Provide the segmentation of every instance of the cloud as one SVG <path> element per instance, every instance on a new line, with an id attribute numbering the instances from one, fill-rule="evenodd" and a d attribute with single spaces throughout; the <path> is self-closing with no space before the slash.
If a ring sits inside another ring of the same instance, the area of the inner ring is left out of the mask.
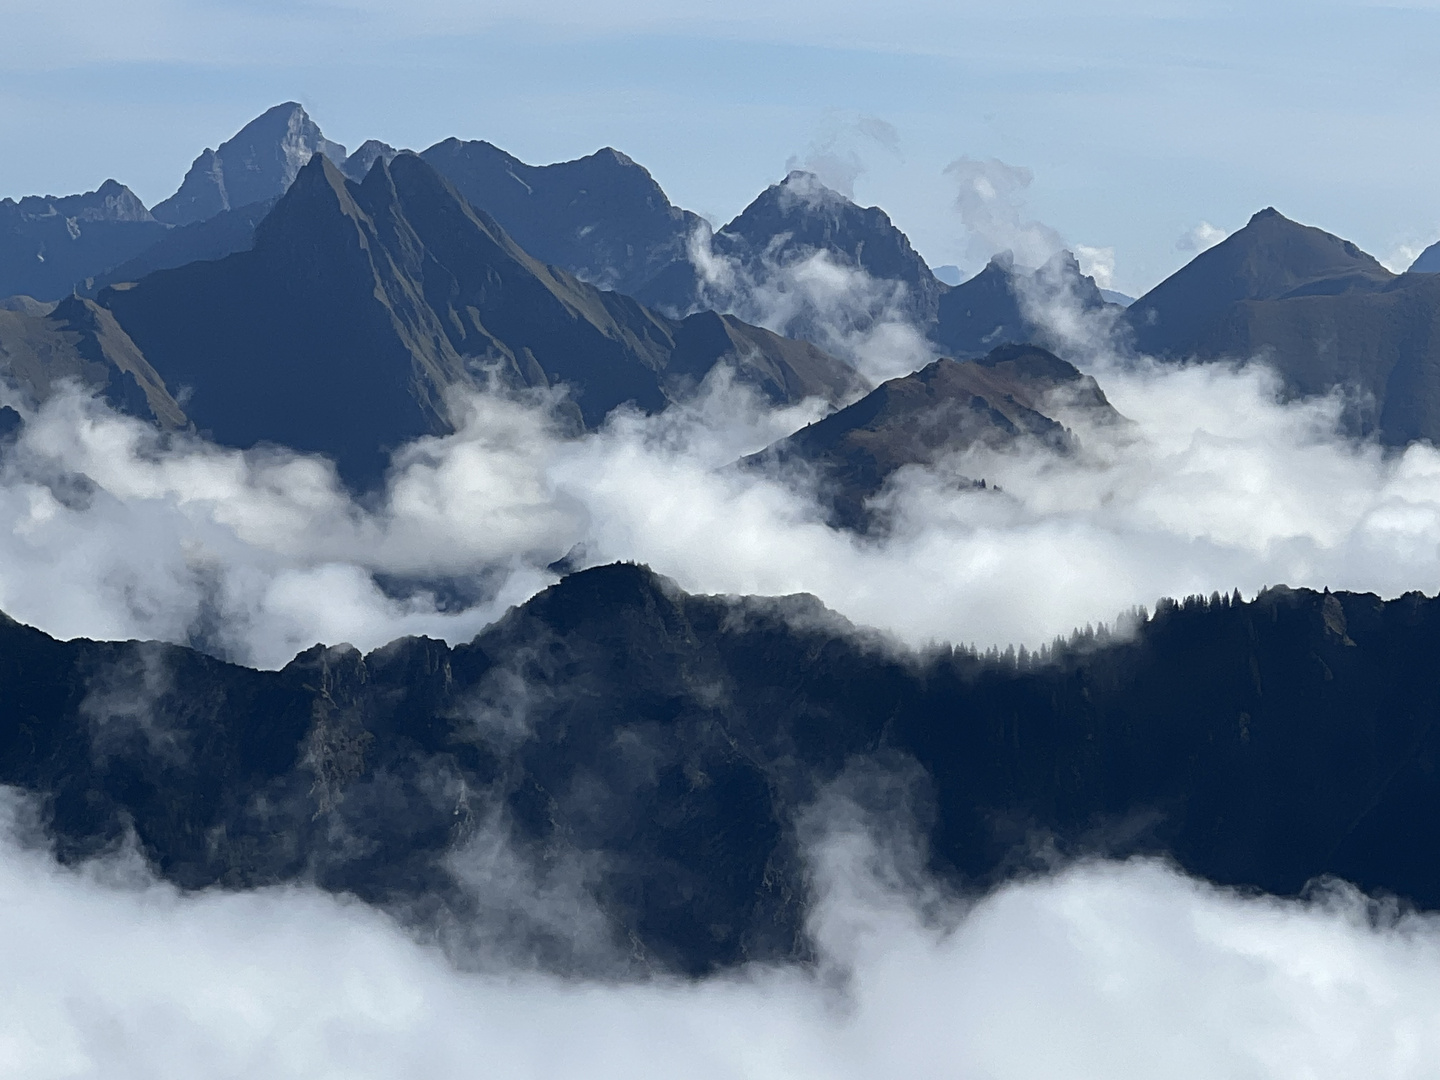
<path id="1" fill-rule="evenodd" d="M 814 498 L 788 480 L 724 468 L 823 414 L 819 402 L 773 412 L 728 378 L 712 379 L 693 403 L 651 418 L 622 411 L 601 431 L 575 440 L 558 435 L 543 404 L 475 397 L 460 431 L 401 449 L 386 493 L 362 504 L 347 496 L 324 460 L 288 454 L 223 450 L 193 438 L 169 439 L 82 396 L 61 396 L 30 417 L 15 446 L 0 455 L 0 610 L 57 635 L 191 642 L 240 662 L 277 666 L 317 640 L 372 648 L 405 633 L 466 641 L 500 613 L 557 579 L 548 566 L 575 549 L 580 566 L 624 559 L 643 561 L 695 593 L 814 594 L 848 618 L 918 646 L 932 640 L 1033 646 L 1158 598 L 1285 584 L 1397 594 L 1440 582 L 1440 452 L 1422 443 L 1394 452 L 1341 435 L 1342 397 L 1284 403 L 1267 368 L 1121 361 L 1108 350 L 1103 327 L 1053 296 L 1040 300 L 1064 352 L 1094 376 L 1129 424 L 1096 428 L 1082 414 L 1054 408 L 1078 435 L 1081 451 L 1066 458 L 1028 448 L 982 449 L 928 468 L 903 469 L 881 496 L 894 510 L 890 533 L 862 538 L 827 527 Z M 895 374 L 923 361 L 907 323 L 880 323 L 863 334 L 873 375 Z M 849 273 L 818 257 L 796 275 L 823 296 L 848 295 Z M 985 492 L 958 483 L 961 476 L 988 480 Z"/>
<path id="2" fill-rule="evenodd" d="M 910 373 L 931 360 L 935 352 L 922 331 L 912 322 L 908 287 L 901 281 L 875 278 L 824 249 L 786 250 L 788 234 L 757 258 L 745 259 L 716 250 L 708 233 L 700 229 L 691 239 L 689 254 L 699 280 L 698 307 L 727 312 L 780 334 L 807 339 L 847 362 L 872 383 Z M 829 189 L 802 180 L 785 185 L 784 196 L 818 199 L 836 198 Z"/>
<path id="3" fill-rule="evenodd" d="M 998 159 L 979 160 L 963 156 L 951 162 L 944 171 L 957 185 L 955 207 L 970 234 L 969 251 L 972 257 L 983 260 L 1008 249 L 1022 266 L 1039 266 L 1065 245 L 1060 234 L 1047 225 L 1026 216 L 1024 194 L 1033 181 L 1033 172 L 1028 168 L 1008 164 Z"/>
<path id="4" fill-rule="evenodd" d="M 1417 243 L 1403 243 L 1396 246 L 1389 255 L 1378 260 L 1393 273 L 1399 274 L 1407 271 L 1430 245 L 1422 241 Z"/>
<path id="5" fill-rule="evenodd" d="M 986 1076 L 998 1080 L 1244 1076 L 1428 1077 L 1440 1052 L 1440 992 L 1433 974 L 1440 957 L 1440 928 L 1432 918 L 1402 914 L 1334 884 L 1304 903 L 1238 895 L 1191 880 L 1156 862 L 1084 863 L 967 900 L 898 866 L 866 817 L 834 802 L 810 846 L 816 903 L 810 928 L 820 954 L 815 966 L 753 967 L 698 981 L 563 979 L 497 960 L 463 973 L 372 908 L 305 888 L 181 895 L 126 858 L 65 869 L 10 835 L 0 846 L 0 948 L 7 960 L 0 998 L 4 1073 L 15 1077 L 434 1077 L 473 1077 L 477 1061 L 495 1075 L 545 1078 L 754 1077 Z"/>
<path id="6" fill-rule="evenodd" d="M 1229 234 L 1224 230 L 1212 225 L 1208 222 L 1203 221 L 1181 235 L 1175 243 L 1175 250 L 1192 254 L 1202 252 L 1224 240 Z"/>
<path id="7" fill-rule="evenodd" d="M 850 199 L 855 199 L 854 183 L 867 169 L 861 149 L 879 148 L 900 158 L 900 137 L 896 128 L 881 117 L 863 114 L 849 121 L 833 115 L 828 118 L 803 155 L 794 155 L 787 162 L 787 171 L 801 169 L 815 174 L 823 184 Z"/>
<path id="8" fill-rule="evenodd" d="M 1080 265 L 1082 273 L 1095 279 L 1096 285 L 1102 289 L 1108 289 L 1112 286 L 1115 269 L 1115 249 L 1111 247 L 1100 248 L 1082 245 L 1075 245 L 1072 250 Z"/>

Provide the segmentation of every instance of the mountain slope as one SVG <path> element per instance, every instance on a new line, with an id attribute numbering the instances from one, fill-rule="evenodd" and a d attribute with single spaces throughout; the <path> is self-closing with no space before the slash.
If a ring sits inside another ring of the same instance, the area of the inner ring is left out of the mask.
<path id="1" fill-rule="evenodd" d="M 1300 396 L 1321 395 L 1340 388 L 1352 396 L 1347 418 L 1357 434 L 1374 434 L 1391 446 L 1418 439 L 1440 440 L 1440 278 L 1427 274 L 1394 275 L 1349 242 L 1266 210 L 1257 214 L 1245 228 L 1203 253 L 1124 312 L 1138 350 L 1173 359 L 1263 359 L 1280 373 L 1287 393 Z"/>
<path id="2" fill-rule="evenodd" d="M 132 258 L 111 267 L 88 282 L 84 294 L 93 295 L 107 286 L 124 282 L 135 282 L 155 271 L 176 268 L 198 261 L 214 261 L 236 252 L 247 250 L 253 245 L 255 230 L 277 201 L 273 199 L 230 210 L 225 210 L 203 220 L 173 228 Z"/>
<path id="3" fill-rule="evenodd" d="M 1047 351 L 1031 346 L 1005 345 L 978 360 L 959 361 L 943 358 L 911 375 L 886 382 L 865 397 L 744 460 L 747 467 L 789 470 L 802 465 L 816 480 L 834 525 L 863 530 L 873 524 L 874 515 L 866 505 L 898 470 L 908 465 L 930 465 L 979 444 L 997 447 L 1031 445 L 1061 454 L 1073 450 L 1074 435 L 1050 415 L 1058 404 L 1095 410 L 1102 421 L 1120 421 L 1095 381 Z"/>
<path id="4" fill-rule="evenodd" d="M 153 208 L 155 219 L 177 226 L 204 220 L 220 212 L 274 199 L 284 194 L 306 163 L 317 153 L 323 153 L 339 164 L 347 157 L 343 146 L 325 139 L 319 128 L 297 102 L 288 102 L 270 108 L 214 150 L 206 149 L 193 163 L 176 193 Z"/>
<path id="5" fill-rule="evenodd" d="M 581 159 L 542 166 L 529 165 L 485 141 L 463 142 L 452 137 L 422 152 L 421 157 L 451 182 L 472 206 L 493 217 L 520 246 L 542 261 L 560 267 L 597 286 L 631 295 L 663 266 L 684 255 L 688 238 L 702 223 L 696 215 L 672 205 L 648 171 L 623 154 L 608 147 Z"/>
<path id="6" fill-rule="evenodd" d="M 905 236 L 879 207 L 863 208 L 822 184 L 813 174 L 796 170 L 767 189 L 709 240 L 713 255 L 745 279 L 740 288 L 784 285 L 786 271 L 819 252 L 846 268 L 864 271 L 886 294 L 872 298 L 875 311 L 842 312 L 860 323 L 877 318 L 882 307 L 893 307 L 903 317 L 924 327 L 934 321 L 939 298 L 945 289 Z M 707 280 L 685 252 L 640 289 L 638 297 L 668 310 L 682 311 L 731 298 L 725 295 L 726 283 Z M 813 340 L 816 328 L 805 324 L 815 318 L 801 311 L 787 331 Z"/>
<path id="7" fill-rule="evenodd" d="M 1325 873 L 1434 907 L 1440 904 L 1440 735 L 1433 658 L 1440 645 L 1440 601 L 1272 589 L 1249 603 L 1218 598 L 1164 604 L 1125 641 L 1078 640 L 1047 659 L 979 657 L 962 650 L 897 656 L 804 597 L 769 600 L 688 596 L 639 566 L 606 566 L 569 577 L 460 647 L 410 638 L 368 654 L 316 646 L 278 672 L 248 671 L 169 645 L 54 640 L 0 617 L 0 781 L 43 796 L 58 852 L 69 860 L 115 845 L 129 830 L 158 872 L 184 887 L 248 887 L 301 879 L 380 903 L 441 933 L 498 911 L 509 939 L 549 966 L 586 962 L 482 872 L 499 850 L 537 880 L 584 883 L 568 903 L 595 906 L 592 938 L 609 939 L 621 965 L 689 971 L 802 954 L 809 877 L 798 845 L 800 816 L 833 782 L 893 828 L 896 786 L 907 789 L 935 871 L 973 889 L 1063 854 L 1167 853 L 1187 870 L 1219 882 L 1292 895 Z"/>
<path id="8" fill-rule="evenodd" d="M 1042 321 L 1046 305 L 1062 302 L 1068 310 L 1077 307 L 1086 313 L 1104 310 L 1106 302 L 1092 277 L 1083 274 L 1073 254 L 1062 250 L 1036 271 L 1016 267 L 1009 252 L 995 256 L 980 273 L 943 293 L 939 299 L 935 318 L 928 334 L 939 348 L 956 357 L 981 357 L 998 345 L 1031 343 L 1054 346 Z"/>
<path id="9" fill-rule="evenodd" d="M 68 297 L 45 315 L 0 310 L 0 375 L 17 387 L 31 405 L 48 398 L 62 380 L 70 379 L 87 388 L 100 392 L 113 406 L 173 429 L 188 426 L 188 419 L 163 382 L 108 311 L 89 300 Z"/>
<path id="10" fill-rule="evenodd" d="M 1391 281 L 1394 275 L 1350 242 L 1313 227 L 1301 225 L 1268 208 L 1255 214 L 1246 226 L 1204 252 L 1131 305 L 1125 314 L 1140 351 L 1155 355 L 1178 355 L 1206 337 L 1212 324 L 1227 317 L 1233 305 L 1247 301 L 1267 301 L 1305 295 L 1327 295 L 1377 289 Z"/>
<path id="11" fill-rule="evenodd" d="M 0 200 L 0 297 L 21 294 L 43 301 L 56 300 L 69 295 L 75 285 L 135 256 L 166 233 L 167 227 L 153 217 L 131 190 L 113 180 L 90 193 L 57 198 L 52 196 Z"/>
<path id="12" fill-rule="evenodd" d="M 848 391 L 854 376 L 836 360 L 732 321 L 726 325 L 747 341 L 742 352 L 731 335 L 686 334 L 686 325 L 658 316 L 626 297 L 596 289 L 527 255 L 492 219 L 473 210 L 435 171 L 413 154 L 376 162 L 362 184 L 347 181 L 325 155 L 317 154 L 256 230 L 254 248 L 220 260 L 159 272 L 130 287 L 107 289 L 100 297 L 172 388 L 188 387 L 187 410 L 198 426 L 226 444 L 246 446 L 265 441 L 333 455 L 352 482 L 372 483 L 382 474 L 388 449 L 419 435 L 451 430 L 449 394 L 491 383 L 514 388 L 564 384 L 571 389 L 578 421 L 593 426 L 624 401 L 655 411 L 686 392 L 718 362 L 727 361 L 773 400 L 786 402 L 817 393 L 834 399 Z"/>
<path id="13" fill-rule="evenodd" d="M 1408 272 L 1415 273 L 1440 273 L 1440 241 L 1424 250 L 1410 267 Z"/>

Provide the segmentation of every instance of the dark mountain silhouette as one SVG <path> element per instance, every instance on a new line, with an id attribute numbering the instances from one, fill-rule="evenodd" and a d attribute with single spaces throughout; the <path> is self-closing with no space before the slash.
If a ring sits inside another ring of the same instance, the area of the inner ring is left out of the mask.
<path id="1" fill-rule="evenodd" d="M 1059 405 L 1094 410 L 1101 423 L 1121 421 L 1094 380 L 1051 353 L 1033 346 L 1005 345 L 978 360 L 939 359 L 917 373 L 885 382 L 865 397 L 744 460 L 745 467 L 784 471 L 802 470 L 807 479 L 813 479 L 835 525 L 865 531 L 876 522 L 875 512 L 866 505 L 896 471 L 907 465 L 929 465 L 979 444 L 1002 447 L 1030 444 L 1059 454 L 1072 452 L 1076 436 L 1050 415 Z M 983 478 L 954 478 L 964 486 L 984 485 Z"/>
<path id="2" fill-rule="evenodd" d="M 1410 267 L 1408 272 L 1415 273 L 1440 273 L 1440 241 L 1424 250 Z"/>
<path id="3" fill-rule="evenodd" d="M 1375 434 L 1386 443 L 1400 446 L 1414 439 L 1440 440 L 1440 277 L 1426 274 L 1394 275 L 1351 243 L 1266 210 L 1255 215 L 1246 227 L 1200 255 L 1125 311 L 1125 319 L 1140 351 L 1172 359 L 1263 358 L 1281 374 L 1287 393 L 1299 396 L 1325 394 L 1340 387 L 1353 395 L 1349 419 L 1356 433 Z"/>
<path id="4" fill-rule="evenodd" d="M 632 295 L 662 267 L 684 257 L 689 236 L 703 223 L 696 215 L 673 205 L 647 170 L 622 153 L 608 147 L 581 159 L 542 166 L 529 165 L 487 142 L 452 139 L 431 146 L 420 155 L 452 183 L 474 207 L 493 217 L 522 248 L 542 261 L 564 269 L 597 286 Z"/>
<path id="5" fill-rule="evenodd" d="M 186 411 L 199 428 L 229 446 L 268 442 L 335 455 L 345 476 L 359 484 L 373 483 L 385 468 L 385 451 L 420 435 L 451 430 L 450 392 L 490 385 L 523 389 L 563 383 L 572 390 L 576 420 L 592 426 L 625 401 L 652 411 L 689 392 L 721 360 L 778 403 L 818 394 L 835 399 L 848 393 L 855 377 L 844 365 L 813 348 L 715 315 L 678 322 L 654 314 L 627 297 L 598 290 L 529 256 L 489 217 L 472 209 L 441 176 L 414 154 L 378 160 L 362 184 L 347 181 L 325 155 L 318 153 L 256 230 L 254 247 L 222 259 L 159 272 L 130 287 L 107 288 L 99 297 L 174 391 L 186 388 Z"/>
<path id="6" fill-rule="evenodd" d="M 112 179 L 93 192 L 63 197 L 39 196 L 0 200 L 0 295 L 25 294 L 43 302 L 69 296 L 75 283 L 125 261 L 152 244 L 168 230 L 166 226 L 153 218 L 133 192 Z"/>
<path id="7" fill-rule="evenodd" d="M 1123 641 L 1081 634 L 1042 657 L 939 649 L 923 655 L 894 653 L 803 596 L 772 600 L 688 596 L 640 566 L 607 566 L 574 575 L 509 614 L 465 646 L 408 638 L 364 656 L 349 647 L 312 648 L 280 672 L 241 669 L 178 646 L 62 641 L 0 618 L 0 780 L 39 796 L 60 857 L 69 861 L 116 846 L 129 833 L 158 872 L 187 889 L 311 880 L 444 929 L 499 903 L 484 884 L 461 883 L 468 846 L 501 838 L 543 880 L 571 875 L 586 882 L 618 949 L 641 965 L 699 972 L 747 960 L 803 955 L 808 880 L 796 837 L 804 809 L 835 784 L 883 821 L 908 800 L 928 841 L 930 868 L 964 887 L 981 887 L 1068 854 L 1167 853 L 1192 874 L 1289 896 L 1328 873 L 1432 907 L 1440 903 L 1440 734 L 1434 657 L 1440 645 L 1440 602 L 1412 594 L 1386 603 L 1373 596 L 1270 589 L 1251 603 L 1217 597 L 1165 604 Z M 577 960 L 539 927 L 523 945 L 555 967 Z"/>
<path id="8" fill-rule="evenodd" d="M 821 251 L 843 266 L 863 271 L 881 285 L 899 286 L 898 294 L 875 297 L 876 306 L 893 306 L 904 317 L 923 327 L 934 321 L 939 298 L 945 288 L 884 211 L 876 207 L 863 208 L 821 183 L 812 173 L 796 170 L 760 194 L 742 213 L 712 236 L 710 243 L 715 256 L 732 262 L 749 284 L 784 286 L 784 270 Z M 730 300 L 723 284 L 706 282 L 691 259 L 684 253 L 637 292 L 637 297 L 668 310 L 684 311 Z M 816 314 L 801 313 L 787 331 L 814 340 Z M 861 323 L 876 316 L 874 311 L 842 312 Z M 833 320 L 833 311 L 822 316 Z"/>
<path id="9" fill-rule="evenodd" d="M 299 103 L 289 102 L 272 107 L 214 150 L 207 149 L 195 160 L 176 193 L 153 208 L 154 218 L 176 226 L 204 220 L 221 212 L 275 199 L 284 194 L 301 170 L 316 153 L 323 153 L 339 165 L 346 159 L 345 147 L 327 140 Z"/>
<path id="10" fill-rule="evenodd" d="M 89 300 L 69 296 L 44 315 L 0 310 L 0 376 L 18 388 L 32 406 L 48 397 L 62 380 L 69 379 L 102 394 L 113 406 L 169 428 L 185 427 L 189 422 L 163 382 L 108 311 Z"/>

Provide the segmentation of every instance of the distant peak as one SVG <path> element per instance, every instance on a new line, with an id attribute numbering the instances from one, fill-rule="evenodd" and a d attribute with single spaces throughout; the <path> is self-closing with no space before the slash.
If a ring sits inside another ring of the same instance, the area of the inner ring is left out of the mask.
<path id="1" fill-rule="evenodd" d="M 789 209 L 798 203 L 808 209 L 853 205 L 847 197 L 826 185 L 815 173 L 804 170 L 796 169 L 789 172 L 783 180 L 769 190 L 779 202 L 782 209 Z"/>
<path id="2" fill-rule="evenodd" d="M 1250 224 L 1269 221 L 1274 221 L 1289 222 L 1290 219 L 1287 218 L 1272 206 L 1263 209 L 1255 213 L 1250 220 Z"/>
<path id="3" fill-rule="evenodd" d="M 633 167 L 636 163 L 629 156 L 618 150 L 612 147 L 606 146 L 597 151 L 593 156 L 602 159 L 607 158 L 622 166 L 629 167 Z"/>

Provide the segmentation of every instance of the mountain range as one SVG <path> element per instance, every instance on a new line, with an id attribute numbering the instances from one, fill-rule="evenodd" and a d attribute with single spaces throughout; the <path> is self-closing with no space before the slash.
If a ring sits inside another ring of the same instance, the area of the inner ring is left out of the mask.
<path id="1" fill-rule="evenodd" d="M 1295 896 L 1331 874 L 1403 903 L 1440 906 L 1439 600 L 1291 590 L 1168 601 L 1118 633 L 1086 631 L 1041 651 L 910 650 L 842 619 L 812 597 L 696 597 L 642 566 L 618 563 L 569 574 L 460 645 L 409 637 L 368 653 L 317 644 L 279 671 L 251 670 L 176 644 L 55 639 L 0 615 L 0 781 L 32 794 L 57 855 L 68 863 L 133 845 L 160 876 L 186 890 L 310 883 L 381 906 L 441 941 L 499 913 L 529 960 L 564 970 L 703 973 L 747 962 L 806 957 L 814 807 L 843 796 L 882 823 L 909 820 L 925 867 L 962 894 L 1085 856 L 1158 855 L 1219 884 Z M 1058 308 L 1120 352 L 1173 363 L 1265 359 L 1291 397 L 1345 392 L 1354 430 L 1396 445 L 1440 436 L 1440 272 L 1393 274 L 1353 244 L 1268 209 L 1127 307 L 1111 302 L 1067 251 L 1032 269 L 1001 252 L 970 280 L 940 281 L 889 217 L 793 171 L 718 231 L 674 205 L 646 170 L 616 150 L 534 167 L 485 142 L 444 141 L 417 155 L 371 140 L 349 155 L 292 102 L 271 110 L 195 161 L 175 195 L 150 210 L 115 180 L 86 195 L 0 202 L 0 309 L 0 465 L 31 411 L 68 381 L 167 431 L 193 431 L 230 446 L 274 445 L 329 455 L 353 489 L 372 489 L 403 442 L 457 428 L 463 396 L 491 392 L 549 404 L 556 426 L 578 436 L 627 406 L 654 413 L 686 400 L 722 369 L 777 407 L 819 398 L 834 411 L 735 463 L 812 486 L 828 523 L 858 546 L 884 542 L 887 492 L 916 464 L 984 499 L 1007 497 L 963 466 L 966 451 L 996 446 L 1074 455 L 1089 425 L 1126 423 L 1049 322 Z M 915 370 L 874 387 L 816 342 L 899 316 L 934 350 Z M 583 950 L 496 885 L 495 863 L 567 889 L 564 902 L 593 913 L 605 956 Z M 831 311 L 820 293 L 797 300 L 797 272 L 817 260 L 854 286 Z M 769 330 L 738 316 L 779 297 Z"/>
<path id="2" fill-rule="evenodd" d="M 811 598 L 691 597 L 639 565 L 612 565 L 577 573 L 509 613 L 465 646 L 407 638 L 370 653 L 316 646 L 277 672 L 240 668 L 173 645 L 56 640 L 0 617 L 0 779 L 40 798 L 59 856 L 72 861 L 132 840 L 160 874 L 185 889 L 252 887 L 303 879 L 386 906 L 404 918 L 453 929 L 504 899 L 467 876 L 467 860 L 494 860 L 498 844 L 540 880 L 576 880 L 623 965 L 694 973 L 805 954 L 807 807 L 837 790 L 882 821 L 908 806 L 930 868 L 959 889 L 979 888 L 1072 854 L 1167 854 L 1187 870 L 1220 883 L 1292 895 L 1327 873 L 1431 907 L 1440 904 L 1440 736 L 1433 658 L 1440 643 L 1440 601 L 1272 589 L 1248 603 L 1218 596 L 1166 604 L 1122 640 L 1084 634 L 1039 656 L 948 650 L 908 655 L 854 630 Z M 510 910 L 507 921 L 529 955 L 563 968 L 586 963 L 562 941 Z"/>
<path id="3" fill-rule="evenodd" d="M 51 196 L 0 200 L 0 296 L 27 295 L 44 302 L 68 296 L 77 282 L 138 255 L 165 234 L 168 227 L 155 219 L 131 190 L 113 180 L 108 180 L 93 192 L 59 198 Z"/>
<path id="4" fill-rule="evenodd" d="M 415 154 L 377 160 L 362 183 L 351 181 L 318 152 L 258 227 L 253 249 L 153 274 L 132 285 L 107 288 L 98 298 L 170 386 L 186 388 L 186 412 L 198 427 L 230 446 L 268 442 L 333 455 L 345 476 L 364 485 L 375 481 L 385 468 L 386 451 L 421 435 L 453 430 L 452 392 L 495 385 L 514 390 L 565 384 L 575 422 L 592 427 L 626 401 L 652 412 L 691 392 L 723 360 L 775 402 L 786 403 L 817 395 L 839 400 L 856 380 L 849 368 L 813 348 L 708 312 L 678 321 L 665 318 L 618 294 L 602 291 L 529 256 L 487 215 L 472 208 L 440 175 Z"/>
<path id="5" fill-rule="evenodd" d="M 1001 252 L 977 275 L 953 285 L 940 281 L 882 209 L 858 206 L 804 172 L 791 172 L 713 234 L 699 217 L 673 205 L 647 170 L 613 148 L 554 165 L 531 166 L 485 141 L 444 140 L 419 155 L 450 187 L 431 183 L 426 196 L 467 211 L 479 225 L 461 245 L 417 227 L 418 203 L 383 212 L 341 189 L 398 160 L 395 149 L 372 139 L 350 156 L 294 102 L 275 106 L 195 161 L 176 194 L 150 211 L 115 180 L 86 195 L 0 201 L 0 293 L 29 294 L 7 307 L 43 319 L 43 306 L 73 293 L 101 301 L 165 387 L 166 424 L 184 400 L 184 421 L 237 446 L 269 441 L 332 454 L 350 477 L 373 483 L 390 448 L 415 435 L 450 430 L 446 394 L 482 383 L 533 388 L 564 382 L 574 393 L 571 423 L 592 426 L 623 401 L 657 409 L 700 381 L 721 356 L 741 366 L 775 403 L 815 394 L 845 405 L 867 388 L 835 360 L 737 320 L 734 311 L 820 348 L 897 316 L 916 328 L 937 356 L 980 360 L 1001 344 L 1030 344 L 1066 352 L 1050 328 L 1049 308 L 1092 313 L 1117 346 L 1177 361 L 1263 358 L 1279 372 L 1287 395 L 1345 394 L 1351 429 L 1394 445 L 1440 437 L 1440 275 L 1423 272 L 1433 248 L 1406 274 L 1395 276 L 1353 244 L 1268 209 L 1126 308 L 1110 302 L 1067 251 L 1032 271 Z M 817 256 L 856 274 L 857 287 L 836 298 L 802 296 L 796 270 Z M 498 252 L 508 290 L 534 300 L 514 306 L 485 285 L 485 300 L 437 295 L 439 279 L 471 282 Z M 50 331 L 10 319 L 0 349 L 15 357 Z M 285 199 L 318 156 L 331 162 L 330 180 Z M 358 222 L 377 213 L 406 218 L 393 234 Z M 54 381 L 12 364 L 11 376 L 34 390 Z M 372 439 L 341 431 L 351 415 L 367 417 Z M 332 278 L 319 268 L 333 258 L 351 269 Z M 867 488 L 847 495 L 853 508 L 874 493 Z M 78 371 L 95 356 L 59 361 Z M 424 251 L 401 250 L 413 235 Z"/>

